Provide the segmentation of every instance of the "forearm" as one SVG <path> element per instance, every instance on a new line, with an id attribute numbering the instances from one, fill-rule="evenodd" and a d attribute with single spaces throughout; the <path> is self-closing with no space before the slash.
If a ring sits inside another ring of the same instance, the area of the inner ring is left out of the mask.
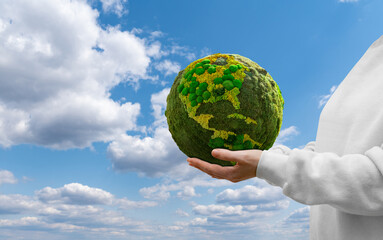
<path id="1" fill-rule="evenodd" d="M 294 149 L 288 156 L 271 151 L 263 151 L 257 170 L 257 176 L 264 179 L 270 183 L 282 187 L 285 195 L 297 201 L 307 205 L 324 204 L 329 204 L 343 211 L 355 214 L 376 216 L 383 215 L 383 150 L 380 146 L 369 149 L 365 154 L 353 154 L 341 156 L 331 153 L 318 153 L 310 151 Z"/>

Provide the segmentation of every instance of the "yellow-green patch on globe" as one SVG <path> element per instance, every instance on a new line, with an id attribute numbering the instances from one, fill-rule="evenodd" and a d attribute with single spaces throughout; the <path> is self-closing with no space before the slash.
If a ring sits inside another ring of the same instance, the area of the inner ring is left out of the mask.
<path id="1" fill-rule="evenodd" d="M 224 148 L 232 150 L 260 149 L 265 150 L 271 147 L 279 133 L 282 122 L 284 101 L 279 88 L 268 72 L 256 63 L 245 57 L 235 54 L 223 54 L 217 53 L 194 61 L 177 75 L 167 98 L 167 105 L 165 113 L 171 134 L 179 149 L 189 157 L 196 157 L 211 163 L 227 166 L 236 163 L 219 160 L 211 156 L 211 151 L 215 148 Z"/>

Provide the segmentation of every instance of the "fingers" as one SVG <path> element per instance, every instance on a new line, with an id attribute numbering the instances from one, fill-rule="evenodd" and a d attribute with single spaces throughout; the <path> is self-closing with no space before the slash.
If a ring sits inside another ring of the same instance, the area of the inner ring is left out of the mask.
<path id="1" fill-rule="evenodd" d="M 238 164 L 228 167 L 229 166 L 224 167 L 216 164 L 212 164 L 201 160 L 197 158 L 188 158 L 189 165 L 194 167 L 206 173 L 214 178 L 221 179 L 225 179 L 235 183 L 244 180 L 254 177 L 256 172 L 257 166 L 262 153 L 262 150 L 253 150 L 233 151 L 225 149 L 214 149 L 212 152 L 212 156 L 218 159 L 235 162 Z"/>
<path id="2" fill-rule="evenodd" d="M 188 158 L 189 165 L 194 167 L 206 173 L 212 177 L 218 179 L 225 179 L 230 181 L 234 183 L 247 179 L 248 178 L 244 178 L 238 174 L 237 169 L 238 171 L 238 165 L 231 167 L 223 167 L 215 164 L 211 164 L 196 158 Z"/>
<path id="3" fill-rule="evenodd" d="M 248 151 L 233 151 L 225 149 L 215 149 L 213 150 L 212 151 L 212 156 L 216 158 L 221 160 L 230 161 L 241 162 L 247 157 Z"/>
<path id="4" fill-rule="evenodd" d="M 227 177 L 228 171 L 230 167 L 223 167 L 219 165 L 215 164 L 211 164 L 209 163 L 196 158 L 188 158 L 187 160 L 189 163 L 189 165 L 194 167 L 206 173 L 215 178 L 222 179 Z"/>

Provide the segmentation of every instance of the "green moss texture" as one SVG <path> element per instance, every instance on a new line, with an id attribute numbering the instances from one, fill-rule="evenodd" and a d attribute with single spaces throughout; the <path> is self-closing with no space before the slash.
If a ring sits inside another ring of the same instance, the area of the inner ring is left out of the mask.
<path id="1" fill-rule="evenodd" d="M 167 107 L 165 113 L 170 131 L 174 140 L 181 151 L 190 157 L 196 157 L 206 161 L 224 166 L 229 166 L 236 163 L 219 160 L 211 156 L 211 151 L 215 148 L 224 148 L 232 150 L 258 149 L 265 150 L 271 147 L 279 133 L 282 122 L 284 101 L 278 86 L 267 71 L 251 60 L 236 54 L 222 54 L 218 53 L 196 60 L 178 74 L 167 98 Z"/>

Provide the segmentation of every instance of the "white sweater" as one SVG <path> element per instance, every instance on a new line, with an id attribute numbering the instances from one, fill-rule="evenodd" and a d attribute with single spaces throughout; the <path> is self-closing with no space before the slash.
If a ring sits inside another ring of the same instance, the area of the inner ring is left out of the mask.
<path id="1" fill-rule="evenodd" d="M 271 184 L 282 188 L 285 195 L 301 203 L 310 205 L 310 240 L 383 240 L 383 108 L 381 108 L 383 101 L 383 36 L 375 41 L 338 87 L 322 111 L 320 117 L 316 140 L 310 143 L 303 149 L 295 149 L 291 150 L 284 146 L 278 146 L 263 152 L 257 170 L 257 177 L 264 179 Z"/>

